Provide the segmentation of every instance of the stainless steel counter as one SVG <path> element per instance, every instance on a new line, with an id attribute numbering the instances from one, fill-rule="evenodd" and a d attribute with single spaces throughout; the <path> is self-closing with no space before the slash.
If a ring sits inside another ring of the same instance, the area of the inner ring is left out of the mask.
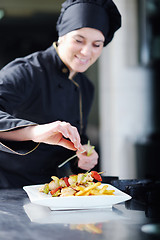
<path id="1" fill-rule="evenodd" d="M 74 239 L 78 240 L 97 239 L 121 240 L 160 239 L 160 229 L 155 227 L 160 227 L 160 211 L 159 206 L 146 206 L 134 200 L 130 200 L 125 203 L 115 205 L 110 209 L 88 210 L 66 211 L 52 211 L 48 208 L 31 203 L 27 195 L 23 189 L 4 189 L 0 191 L 0 239 L 5 240 L 33 240 L 31 239 L 38 240 L 51 239 L 58 240 L 63 239 L 67 240 Z"/>

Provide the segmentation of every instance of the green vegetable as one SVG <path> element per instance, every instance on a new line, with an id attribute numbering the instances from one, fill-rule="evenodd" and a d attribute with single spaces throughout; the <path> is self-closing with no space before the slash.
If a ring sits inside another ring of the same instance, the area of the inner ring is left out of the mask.
<path id="1" fill-rule="evenodd" d="M 49 184 L 45 184 L 43 192 L 46 194 L 50 193 L 49 192 Z"/>
<path id="2" fill-rule="evenodd" d="M 90 156 L 92 154 L 93 150 L 95 147 L 96 146 L 91 146 L 90 143 L 89 139 L 88 141 L 88 145 L 90 148 L 87 152 L 87 156 Z"/>

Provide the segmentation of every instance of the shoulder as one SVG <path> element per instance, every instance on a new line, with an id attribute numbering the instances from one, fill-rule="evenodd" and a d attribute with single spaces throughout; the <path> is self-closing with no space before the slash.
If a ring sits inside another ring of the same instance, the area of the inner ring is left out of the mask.
<path id="1" fill-rule="evenodd" d="M 17 82 L 19 82 L 19 80 L 23 80 L 24 83 L 26 79 L 28 83 L 29 79 L 32 81 L 33 81 L 35 75 L 35 79 L 37 75 L 37 74 L 41 74 L 41 73 L 52 57 L 52 53 L 53 51 L 52 47 L 51 47 L 46 50 L 36 52 L 24 57 L 17 58 L 11 62 L 1 69 L 0 74 L 0 81 L 7 81 L 7 82 L 15 80 Z"/>
<path id="2" fill-rule="evenodd" d="M 21 57 L 17 58 L 9 63 L 5 66 L 4 66 L 0 72 L 1 74 L 5 74 L 6 71 L 10 71 L 9 72 L 14 70 L 15 71 L 28 69 L 29 66 L 33 68 L 33 67 L 38 68 L 42 65 L 44 64 L 45 66 L 47 59 L 49 62 L 49 59 L 53 58 L 52 56 L 54 51 L 52 50 L 54 49 L 52 46 L 47 49 L 42 51 L 38 51 L 28 55 L 24 57 Z"/>
<path id="3" fill-rule="evenodd" d="M 50 63 L 52 62 L 53 64 L 53 60 L 55 55 L 55 50 L 53 46 L 53 45 L 51 46 L 45 50 L 39 51 L 29 55 L 23 58 L 24 61 L 32 66 L 34 66 L 38 68 L 39 67 L 45 66 Z"/>

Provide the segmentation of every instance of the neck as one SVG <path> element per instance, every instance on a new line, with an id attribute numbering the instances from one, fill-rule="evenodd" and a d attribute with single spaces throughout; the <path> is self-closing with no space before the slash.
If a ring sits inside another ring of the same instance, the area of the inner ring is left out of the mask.
<path id="1" fill-rule="evenodd" d="M 70 79 L 72 79 L 76 73 L 75 71 L 70 70 L 71 69 L 67 66 L 63 60 L 63 58 L 62 58 L 59 50 L 59 46 L 58 42 L 56 43 L 55 41 L 53 44 L 57 52 L 57 53 L 62 61 L 68 68 L 70 71 L 69 78 Z"/>
<path id="2" fill-rule="evenodd" d="M 69 78 L 69 79 L 73 79 L 74 75 L 75 77 L 76 72 L 72 71 L 70 71 Z"/>

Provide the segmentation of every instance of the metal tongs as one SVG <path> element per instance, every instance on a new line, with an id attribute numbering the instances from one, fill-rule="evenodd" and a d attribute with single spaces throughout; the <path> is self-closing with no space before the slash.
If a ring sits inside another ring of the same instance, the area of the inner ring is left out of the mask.
<path id="1" fill-rule="evenodd" d="M 85 150 L 80 153 L 82 153 L 87 152 L 87 156 L 90 156 L 91 155 L 93 150 L 95 147 L 90 145 L 90 141 L 88 139 L 88 146 L 90 146 L 91 147 L 89 151 Z M 66 164 L 68 162 L 77 156 L 77 154 L 74 155 L 66 160 L 62 163 L 59 165 L 58 164 L 58 168 L 60 168 Z"/>

